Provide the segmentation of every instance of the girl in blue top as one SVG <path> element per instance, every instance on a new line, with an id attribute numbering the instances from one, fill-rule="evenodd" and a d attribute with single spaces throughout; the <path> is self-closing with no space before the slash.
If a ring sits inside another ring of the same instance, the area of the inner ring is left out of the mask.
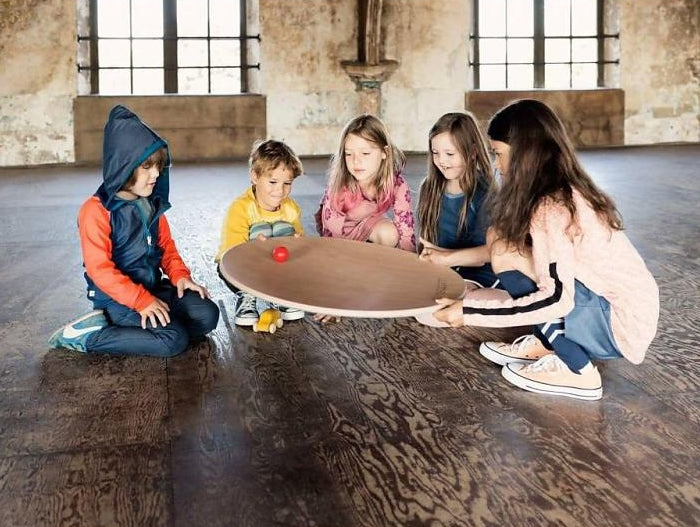
<path id="1" fill-rule="evenodd" d="M 417 214 L 421 231 L 421 258 L 438 264 L 452 267 L 466 280 L 478 287 L 495 287 L 498 281 L 489 264 L 490 257 L 486 244 L 486 231 L 488 227 L 488 219 L 484 209 L 484 203 L 494 181 L 485 141 L 473 116 L 468 113 L 447 113 L 438 119 L 429 132 L 429 148 L 428 173 L 420 188 Z"/>

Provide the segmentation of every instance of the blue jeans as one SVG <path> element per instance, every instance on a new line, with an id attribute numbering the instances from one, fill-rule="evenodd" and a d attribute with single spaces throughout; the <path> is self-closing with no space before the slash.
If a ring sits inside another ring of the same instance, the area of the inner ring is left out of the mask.
<path id="1" fill-rule="evenodd" d="M 171 357 L 182 353 L 188 346 L 190 339 L 204 336 L 215 328 L 218 322 L 219 310 L 216 304 L 209 299 L 202 299 L 197 292 L 186 290 L 182 298 L 178 298 L 176 288 L 169 284 L 163 283 L 150 292 L 169 305 L 170 323 L 165 326 L 151 327 L 149 320 L 147 329 L 141 328 L 141 315 L 136 311 L 114 301 L 104 307 L 105 313 L 111 324 L 88 338 L 86 346 L 89 353 L 99 352 L 117 355 L 137 355 L 163 357 Z"/>
<path id="2" fill-rule="evenodd" d="M 534 333 L 546 348 L 552 349 L 555 353 L 572 371 L 577 372 L 591 360 L 605 360 L 623 357 L 612 335 L 610 316 L 610 304 L 605 298 L 594 293 L 579 281 L 575 281 L 574 308 L 561 320 L 536 325 Z M 514 299 L 536 292 L 537 286 L 535 282 L 519 271 L 506 271 L 498 275 L 502 285 Z M 563 329 L 563 334 L 550 330 Z"/>

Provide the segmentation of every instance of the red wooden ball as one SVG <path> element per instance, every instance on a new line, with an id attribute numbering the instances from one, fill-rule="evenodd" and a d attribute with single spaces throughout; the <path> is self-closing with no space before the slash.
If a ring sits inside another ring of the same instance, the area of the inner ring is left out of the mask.
<path id="1" fill-rule="evenodd" d="M 278 262 L 285 262 L 289 256 L 289 252 L 287 248 L 283 246 L 278 246 L 273 249 L 272 254 L 273 259 Z"/>

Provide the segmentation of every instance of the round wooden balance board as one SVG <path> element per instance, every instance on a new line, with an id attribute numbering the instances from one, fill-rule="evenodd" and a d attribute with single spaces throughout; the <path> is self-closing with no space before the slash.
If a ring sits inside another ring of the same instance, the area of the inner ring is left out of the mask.
<path id="1" fill-rule="evenodd" d="M 331 238 L 302 236 L 270 238 L 264 241 L 256 240 L 233 247 L 224 254 L 220 263 L 221 272 L 228 282 L 239 288 L 265 300 L 315 313 L 362 318 L 388 318 L 413 316 L 433 312 L 439 308 L 435 298 L 462 298 L 465 289 L 464 280 L 450 268 L 423 261 L 414 253 L 375 244 Z M 272 258 L 273 249 L 280 246 L 287 247 L 290 256 L 283 263 Z"/>

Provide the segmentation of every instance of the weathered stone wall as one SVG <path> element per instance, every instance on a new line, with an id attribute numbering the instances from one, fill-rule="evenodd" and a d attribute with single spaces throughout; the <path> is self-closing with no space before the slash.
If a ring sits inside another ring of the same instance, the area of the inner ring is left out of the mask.
<path id="1" fill-rule="evenodd" d="M 357 48 L 356 44 L 357 32 L 355 1 L 342 0 L 306 0 L 302 2 L 291 2 L 283 0 L 260 0 L 261 58 L 261 80 L 263 91 L 267 95 L 268 136 L 288 142 L 297 152 L 305 154 L 326 154 L 333 151 L 339 130 L 357 112 L 357 99 L 353 84 L 341 67 L 340 59 L 356 59 Z"/>
<path id="2" fill-rule="evenodd" d="M 625 144 L 644 144 L 670 142 L 700 142 L 700 0 L 620 0 L 620 35 L 621 40 L 620 77 L 621 88 L 625 90 L 626 100 Z"/>
<path id="3" fill-rule="evenodd" d="M 301 154 L 328 154 L 334 150 L 342 125 L 359 112 L 359 95 L 339 62 L 357 59 L 356 0 L 250 0 L 249 17 L 259 14 L 261 72 L 252 74 L 251 85 L 267 96 L 267 135 L 287 140 Z M 74 161 L 73 103 L 78 91 L 76 64 L 77 7 L 86 0 L 0 0 L 0 166 L 70 163 Z M 700 140 L 700 2 L 696 0 L 615 0 L 610 4 L 619 14 L 621 64 L 618 70 L 619 85 L 626 93 L 625 143 L 633 144 Z M 470 25 L 469 0 L 384 0 L 382 27 L 382 58 L 399 60 L 399 67 L 382 86 L 382 114 L 397 145 L 407 150 L 425 150 L 427 130 L 437 117 L 447 111 L 462 109 L 468 87 L 467 46 Z M 258 54 L 258 47 L 252 46 L 251 59 Z"/>
<path id="4" fill-rule="evenodd" d="M 467 48 L 470 24 L 469 2 L 458 0 L 441 1 L 427 0 L 415 0 L 408 2 L 397 0 L 384 0 L 383 33 L 385 37 L 386 56 L 400 61 L 399 67 L 383 88 L 383 116 L 391 127 L 392 137 L 401 148 L 411 151 L 425 151 L 428 147 L 427 135 L 431 126 L 445 112 L 464 110 L 464 94 L 467 88 L 468 56 Z"/>
<path id="5" fill-rule="evenodd" d="M 68 163 L 74 161 L 73 142 L 73 100 L 76 94 L 76 0 L 0 0 L 0 166 Z"/>
<path id="6" fill-rule="evenodd" d="M 299 151 L 306 154 L 326 154 L 335 151 L 342 126 L 359 112 L 359 98 L 354 85 L 340 65 L 341 60 L 357 60 L 357 3 L 353 0 L 306 0 L 302 2 L 290 2 L 286 0 L 260 0 L 262 47 L 262 85 L 268 101 L 268 131 L 271 136 L 287 140 Z M 383 58 L 400 61 L 399 67 L 382 86 L 382 111 L 380 116 L 389 126 L 393 140 L 402 148 L 408 150 L 425 150 L 428 129 L 443 112 L 463 109 L 467 74 L 467 47 L 468 25 L 467 2 L 460 0 L 415 0 L 409 1 L 385 0 L 382 21 Z"/>

